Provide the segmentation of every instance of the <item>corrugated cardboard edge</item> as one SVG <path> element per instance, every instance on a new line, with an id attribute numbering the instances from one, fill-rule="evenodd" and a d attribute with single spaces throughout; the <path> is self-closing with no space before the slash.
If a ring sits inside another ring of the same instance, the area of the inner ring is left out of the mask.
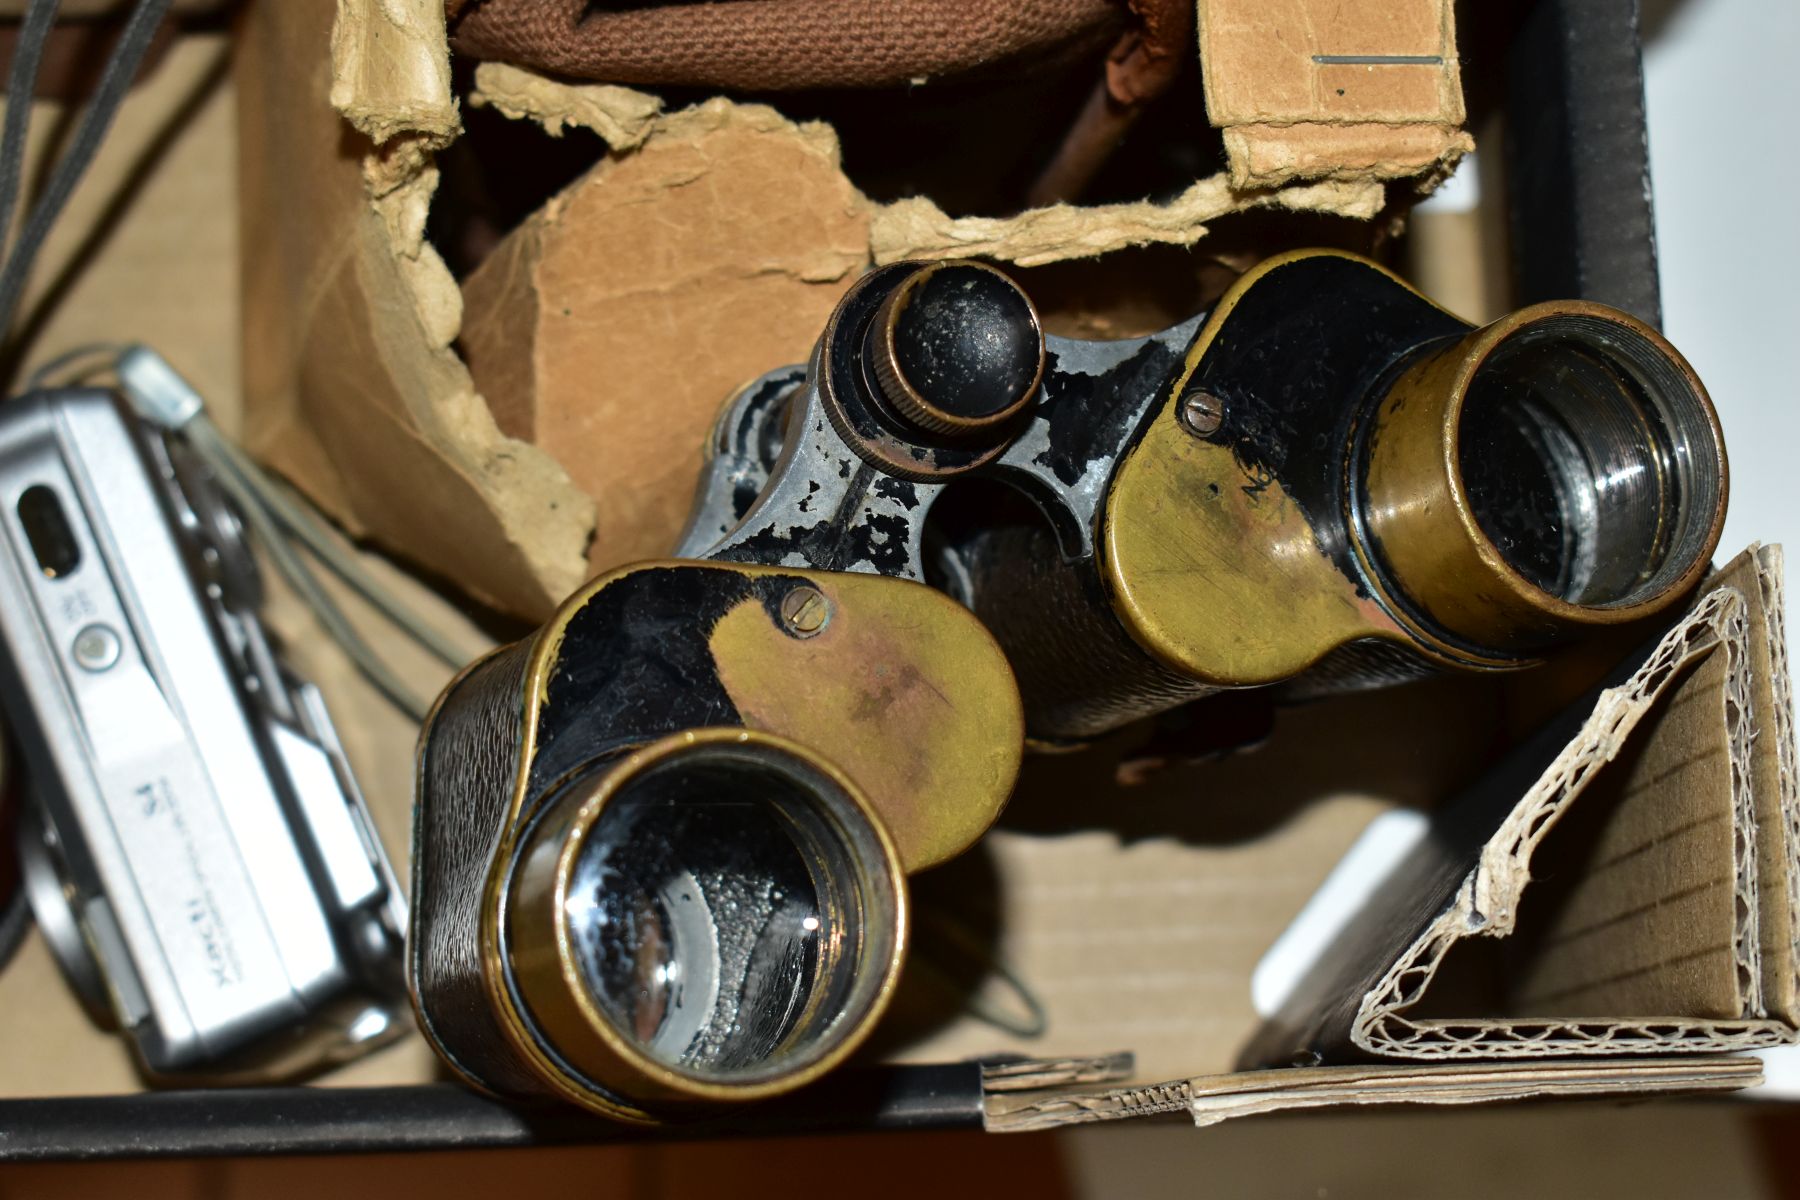
<path id="1" fill-rule="evenodd" d="M 1242 188 L 1281 186 L 1300 179 L 1329 179 L 1347 181 L 1420 178 L 1420 192 L 1430 192 L 1475 145 L 1472 136 L 1452 125 L 1327 124 L 1306 123 L 1286 126 L 1252 125 L 1228 127 L 1222 131 L 1233 187 Z"/>
<path id="2" fill-rule="evenodd" d="M 1793 1029 L 1776 1021 L 1661 1019 L 1634 1021 L 1544 1020 L 1409 1020 L 1402 1014 L 1420 1000 L 1453 945 L 1466 936 L 1504 937 L 1513 931 L 1533 852 L 1595 772 L 1612 758 L 1682 667 L 1713 651 L 1728 655 L 1726 718 L 1730 740 L 1735 859 L 1739 883 L 1734 950 L 1745 1013 L 1762 1012 L 1756 895 L 1744 895 L 1744 881 L 1755 877 L 1754 813 L 1748 784 L 1751 734 L 1748 707 L 1746 600 L 1736 588 L 1720 587 L 1707 594 L 1663 639 L 1625 685 L 1605 691 L 1575 738 L 1555 759 L 1488 842 L 1452 904 L 1433 920 L 1362 1000 L 1350 1030 L 1353 1044 L 1369 1053 L 1413 1058 L 1520 1057 L 1578 1054 L 1643 1054 L 1738 1050 L 1792 1041 Z"/>
<path id="3" fill-rule="evenodd" d="M 1783 818 L 1778 828 L 1764 831 L 1765 836 L 1779 837 L 1788 864 L 1800 863 L 1800 772 L 1796 766 L 1794 703 L 1789 672 L 1784 602 L 1784 554 L 1781 546 L 1753 547 L 1763 618 L 1766 622 L 1770 725 L 1752 732 L 1755 739 L 1775 738 L 1774 773 L 1779 811 Z M 1790 1020 L 1800 1019 L 1799 1001 L 1790 1002 L 1789 997 L 1800 992 L 1800 869 L 1786 872 L 1787 947 L 1792 973 L 1769 1001 L 1771 1009 Z"/>
<path id="4" fill-rule="evenodd" d="M 1693 1056 L 1684 1058 L 1464 1064 L 1425 1064 L 1274 1068 L 1113 1089 L 1060 1089 L 1039 1093 L 990 1091 L 985 1100 L 984 1125 L 989 1132 L 1024 1132 L 1187 1111 L 1201 1128 L 1237 1117 L 1313 1108 L 1382 1105 L 1466 1105 L 1536 1098 L 1644 1097 L 1736 1091 L 1762 1082 L 1759 1060 L 1746 1056 Z"/>
<path id="5" fill-rule="evenodd" d="M 1170 201 L 1091 206 L 1055 205 L 1004 218 L 973 217 L 951 218 L 927 198 L 910 198 L 875 208 L 871 225 L 871 251 L 877 264 L 915 258 L 980 257 L 1032 266 L 1096 256 L 1116 250 L 1153 244 L 1189 246 L 1207 236 L 1207 223 L 1234 213 L 1263 208 L 1328 214 L 1366 220 L 1375 217 L 1385 205 L 1386 193 L 1381 183 L 1366 181 L 1330 181 L 1280 188 L 1237 189 L 1224 173 L 1199 180 Z"/>
<path id="6" fill-rule="evenodd" d="M 510 64 L 486 61 L 478 66 L 470 104 L 490 106 L 510 119 L 535 121 L 551 135 L 560 137 L 567 128 L 586 128 L 598 134 L 615 153 L 638 147 L 655 129 L 664 107 L 660 98 L 627 87 L 599 84 L 575 84 L 559 82 Z"/>
<path id="7" fill-rule="evenodd" d="M 1072 1057 L 1057 1059 L 1028 1059 L 984 1064 L 982 1071 L 983 1092 L 989 1095 L 1013 1092 L 1038 1092 L 1129 1079 L 1135 1069 L 1135 1057 L 1129 1051 L 1105 1055 Z"/>

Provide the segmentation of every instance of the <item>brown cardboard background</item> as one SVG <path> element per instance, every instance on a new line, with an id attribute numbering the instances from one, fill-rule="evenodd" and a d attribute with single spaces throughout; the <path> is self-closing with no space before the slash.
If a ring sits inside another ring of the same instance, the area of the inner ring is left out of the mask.
<path id="1" fill-rule="evenodd" d="M 1491 746 L 1498 719 L 1498 694 L 1477 681 L 1443 680 L 1282 711 L 1269 742 L 1244 754 L 1163 771 L 1138 788 L 1114 789 L 1110 779 L 1118 745 L 1104 743 L 1095 754 L 1032 758 L 1008 812 L 975 852 L 992 861 L 992 892 L 980 891 L 964 902 L 996 910 L 1004 934 L 994 954 L 1046 1004 L 1051 1027 L 1039 1040 L 1013 1039 L 978 1021 L 963 1019 L 898 1051 L 909 1061 L 934 1061 L 1003 1052 L 1039 1057 L 1131 1050 L 1137 1055 L 1136 1078 L 1150 1080 L 1227 1071 L 1260 1022 L 1250 1003 L 1249 974 L 1368 821 L 1391 806 L 1427 807 L 1463 777 Z M 999 1004 L 1006 992 L 991 979 L 983 995 Z"/>
<path id="2" fill-rule="evenodd" d="M 1344 779 L 1344 754 L 1356 743 L 1369 710 L 1304 710 L 1270 749 L 1210 767 L 1175 772 L 1147 799 L 1099 814 L 1118 828 L 1057 835 L 1023 803 L 994 842 L 1008 894 L 1022 903 L 1061 905 L 1064 921 L 1019 924 L 1020 942 L 1003 948 L 1008 962 L 1053 1001 L 1051 1035 L 1016 1047 L 1034 1053 L 1140 1047 L 1142 1076 L 1155 1077 L 1221 1070 L 1253 1022 L 1246 993 L 1247 969 L 1369 818 L 1390 803 L 1423 803 L 1462 738 L 1488 732 L 1482 709 L 1466 709 L 1443 737 L 1444 696 L 1426 689 L 1384 697 L 1379 722 L 1408 735 L 1355 779 L 1363 785 L 1340 795 L 1320 781 Z M 148 177 L 157 212 L 129 208 L 72 286 L 84 302 L 63 304 L 40 345 L 43 354 L 133 322 L 224 405 L 227 426 L 235 387 L 218 365 L 235 353 L 235 225 L 218 217 L 216 172 L 230 169 L 229 91 L 204 92 L 203 123 L 180 129 Z M 37 945 L 0 979 L 0 1007 L 17 1015 L 4 1044 L 31 1048 L 0 1067 L 0 1094 L 21 1095 L 106 1091 L 136 1086 L 119 1042 L 89 1027 Z M 410 766 L 410 730 L 349 672 L 332 647 L 303 640 L 306 623 L 290 611 L 277 619 L 299 646 L 299 660 L 328 690 L 390 846 L 404 853 Z M 332 1083 L 396 1082 L 430 1077 L 433 1060 L 416 1039 L 331 1078 Z M 987 1027 L 959 1022 L 897 1051 L 920 1060 L 993 1050 L 1007 1044 Z M 122 178 L 144 147 L 120 133 L 88 186 Z M 395 574 L 409 595 L 454 623 L 442 601 Z M 1227 818 L 1190 841 L 1167 834 L 1197 814 L 1202 825 Z M 1253 889 L 1259 903 L 1211 907 L 1238 888 Z M 142 103 L 130 110 L 155 137 L 156 107 Z M 103 189 L 78 201 L 89 216 L 109 200 Z M 434 668 L 414 661 L 407 670 L 427 688 Z M 202 57 L 184 49 L 170 60 L 199 70 Z M 171 98 L 196 75 L 169 75 Z M 73 213 L 64 228 L 82 231 L 86 218 Z M 1400 770 L 1404 785 L 1380 781 L 1389 769 Z M 1293 778 L 1296 760 L 1318 773 Z M 1171 997 L 1194 1007 L 1170 1010 Z M 1246 814 L 1267 799 L 1267 812 Z"/>
<path id="3" fill-rule="evenodd" d="M 464 283 L 465 314 L 460 345 L 473 377 L 506 434 L 546 448 L 598 507 L 590 564 L 594 570 L 666 554 L 684 528 L 700 464 L 698 448 L 726 396 L 775 365 L 804 360 L 839 296 L 868 265 L 868 203 L 841 173 L 835 136 L 824 126 L 797 127 L 766 107 L 717 103 L 675 114 L 638 152 L 609 158 L 509 236 Z"/>

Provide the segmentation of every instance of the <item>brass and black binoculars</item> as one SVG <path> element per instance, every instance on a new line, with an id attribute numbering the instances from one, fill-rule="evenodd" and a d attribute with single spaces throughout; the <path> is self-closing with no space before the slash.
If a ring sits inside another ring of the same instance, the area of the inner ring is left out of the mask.
<path id="1" fill-rule="evenodd" d="M 1537 305 L 1474 329 L 1369 260 L 1323 250 L 1278 256 L 1246 274 L 1208 313 L 1148 337 L 1103 343 L 1046 336 L 1030 300 L 1007 276 L 978 262 L 903 263 L 871 271 L 840 302 L 807 364 L 774 370 L 731 396 L 716 424 L 690 526 L 670 561 L 632 566 L 595 580 L 533 637 L 477 663 L 447 688 L 421 738 L 411 977 L 422 1024 L 446 1060 L 472 1081 L 502 1093 L 558 1095 L 612 1116 L 638 1120 L 797 1088 L 849 1055 L 880 1014 L 905 952 L 907 871 L 960 853 L 998 816 L 1027 744 L 1072 744 L 1224 689 L 1266 688 L 1291 701 L 1450 671 L 1513 671 L 1591 630 L 1649 619 L 1679 603 L 1706 570 L 1723 525 L 1728 471 L 1716 415 L 1690 367 L 1654 330 L 1618 311 L 1581 301 Z"/>
<path id="2" fill-rule="evenodd" d="M 959 854 L 989 826 L 1010 793 L 1023 749 L 1023 714 L 1002 652 L 971 614 L 943 594 L 908 580 L 782 567 L 675 561 L 629 566 L 590 582 L 537 634 L 471 665 L 442 694 L 420 736 L 408 974 L 422 1028 L 444 1060 L 471 1083 L 503 1094 L 559 1096 L 616 1119 L 639 1121 L 789 1091 L 840 1063 L 867 1035 L 889 1000 L 908 944 L 906 873 Z"/>

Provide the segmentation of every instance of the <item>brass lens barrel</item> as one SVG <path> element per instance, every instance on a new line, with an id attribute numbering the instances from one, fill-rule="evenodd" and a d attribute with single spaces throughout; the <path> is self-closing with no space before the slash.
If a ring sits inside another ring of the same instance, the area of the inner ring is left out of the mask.
<path id="1" fill-rule="evenodd" d="M 505 901 L 503 965 L 550 1060 L 569 1066 L 575 1087 L 598 1086 L 610 1100 L 653 1111 L 767 1098 L 804 1085 L 844 1059 L 865 1037 L 887 1004 L 901 964 L 907 925 L 905 878 L 895 846 L 859 789 L 820 756 L 786 739 L 743 729 L 708 729 L 672 735 L 575 780 L 550 801 L 525 838 Z"/>
<path id="2" fill-rule="evenodd" d="M 1528 652 L 1583 628 L 1628 622 L 1652 615 L 1685 595 L 1707 568 L 1722 529 L 1728 485 L 1727 463 L 1717 417 L 1698 378 L 1680 354 L 1651 328 L 1619 311 L 1586 302 L 1553 302 L 1529 307 L 1417 358 L 1387 388 L 1363 440 L 1359 535 L 1376 578 L 1425 629 L 1484 651 Z"/>

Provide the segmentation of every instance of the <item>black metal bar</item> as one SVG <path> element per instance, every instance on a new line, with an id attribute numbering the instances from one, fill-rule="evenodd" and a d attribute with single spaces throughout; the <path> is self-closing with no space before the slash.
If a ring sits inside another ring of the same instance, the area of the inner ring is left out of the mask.
<path id="1" fill-rule="evenodd" d="M 783 1136 L 859 1131 L 981 1128 L 982 1094 L 980 1067 L 960 1064 L 874 1068 L 847 1072 L 791 1098 L 703 1121 L 644 1128 L 614 1123 L 564 1107 L 518 1108 L 451 1084 L 399 1087 L 226 1089 L 0 1101 L 0 1162 L 215 1156 L 333 1154 Z"/>
<path id="2" fill-rule="evenodd" d="M 1508 52 L 1506 79 L 1506 155 L 1511 231 L 1519 301 L 1529 303 L 1551 299 L 1582 298 L 1611 304 L 1656 325 L 1661 315 L 1647 148 L 1637 0 L 1538 0 Z"/>

